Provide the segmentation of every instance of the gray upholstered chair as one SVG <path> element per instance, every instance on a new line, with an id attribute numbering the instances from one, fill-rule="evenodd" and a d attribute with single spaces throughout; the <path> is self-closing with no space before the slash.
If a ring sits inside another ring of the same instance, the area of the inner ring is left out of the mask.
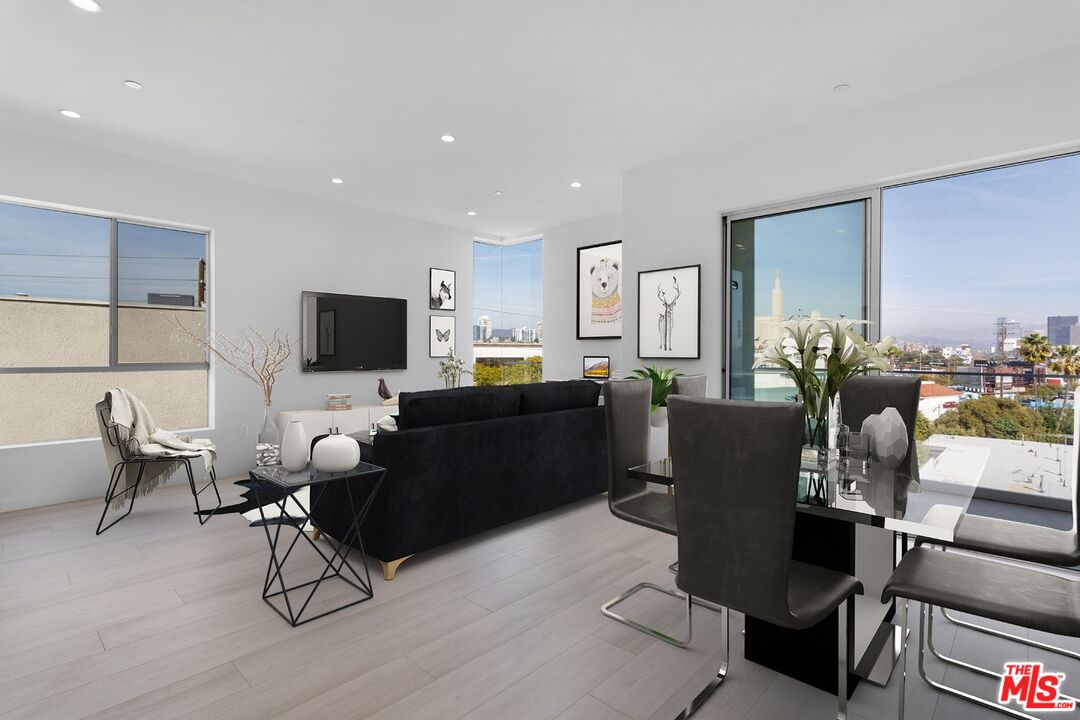
<path id="1" fill-rule="evenodd" d="M 927 649 L 947 664 L 994 678 L 1002 678 L 999 672 L 942 655 L 933 645 L 933 619 L 935 606 L 1058 635 L 1080 637 L 1080 581 L 1071 579 L 1030 567 L 1004 563 L 975 555 L 942 552 L 918 546 L 906 554 L 886 584 L 882 594 L 882 602 L 898 601 L 902 640 L 899 664 L 899 719 L 904 717 L 907 642 L 908 600 L 921 602 L 919 626 L 918 671 L 927 683 L 941 692 L 1011 716 L 1033 720 L 1033 716 L 996 702 L 944 684 L 928 677 L 923 659 Z"/>
<path id="2" fill-rule="evenodd" d="M 608 499 L 610 512 L 619 519 L 676 536 L 674 496 L 650 491 L 645 481 L 628 477 L 627 469 L 648 462 L 649 424 L 651 389 L 651 381 L 645 379 L 609 380 L 603 388 L 609 463 L 609 486 Z M 679 640 L 661 631 L 618 614 L 612 608 L 639 591 L 648 588 L 682 600 L 686 597 L 681 593 L 643 581 L 604 604 L 602 608 L 603 614 L 622 623 L 676 646 L 685 647 L 691 639 Z"/>
<path id="3" fill-rule="evenodd" d="M 707 374 L 698 374 L 694 375 L 686 375 L 676 376 L 672 381 L 672 394 L 691 397 L 706 397 L 707 393 L 708 378 Z"/>
<path id="4" fill-rule="evenodd" d="M 1063 568 L 1075 568 L 1080 565 L 1080 537 L 1077 526 L 1077 513 L 1080 506 L 1080 455 L 1074 440 L 1073 511 L 1073 528 L 1064 530 L 966 513 L 960 519 L 951 542 L 918 538 L 916 544 L 931 544 L 988 554 L 1032 563 Z M 961 619 L 951 615 L 943 607 L 942 615 L 952 622 L 986 634 L 1004 638 L 1080 660 L 1080 652 L 1074 651 Z M 1080 438 L 1080 413 L 1074 413 L 1073 438 Z"/>
<path id="5" fill-rule="evenodd" d="M 915 427 L 920 397 L 921 378 L 914 376 L 877 376 L 863 375 L 850 378 L 840 387 L 839 393 L 841 412 L 841 421 L 853 431 L 859 431 L 865 418 L 873 414 L 878 414 L 888 407 L 895 407 L 905 423 L 908 435 L 908 453 L 900 466 L 909 468 L 911 455 L 915 450 Z"/>
<path id="6" fill-rule="evenodd" d="M 687 594 L 688 613 L 697 597 L 723 607 L 723 661 L 717 675 L 680 717 L 690 715 L 726 677 L 728 666 L 728 608 L 788 629 L 806 629 L 838 612 L 838 718 L 846 717 L 850 641 L 848 627 L 854 611 L 852 596 L 863 591 L 858 578 L 792 559 L 797 494 L 805 413 L 802 404 L 731 401 L 673 396 L 668 402 L 679 555 L 677 586 Z"/>

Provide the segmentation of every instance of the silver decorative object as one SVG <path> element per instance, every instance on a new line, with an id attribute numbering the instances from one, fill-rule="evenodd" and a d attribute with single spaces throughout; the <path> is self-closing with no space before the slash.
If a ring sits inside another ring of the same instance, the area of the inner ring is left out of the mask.
<path id="1" fill-rule="evenodd" d="M 887 407 L 879 414 L 868 416 L 863 422 L 861 432 L 871 435 L 871 440 L 874 459 L 881 463 L 886 469 L 894 469 L 900 466 L 909 451 L 907 427 L 899 413 L 894 407 Z"/>

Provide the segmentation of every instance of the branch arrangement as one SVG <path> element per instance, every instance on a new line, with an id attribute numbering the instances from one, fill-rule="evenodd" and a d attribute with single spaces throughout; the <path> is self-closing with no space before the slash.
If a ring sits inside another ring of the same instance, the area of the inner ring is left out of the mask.
<path id="1" fill-rule="evenodd" d="M 168 318 L 179 330 L 181 338 L 190 342 L 213 354 L 231 371 L 254 382 L 262 389 L 265 405 L 270 406 L 273 388 L 279 375 L 285 370 L 285 363 L 291 355 L 293 342 L 286 333 L 283 338 L 277 328 L 269 338 L 255 329 L 233 336 L 213 332 L 204 338 L 186 328 L 175 314 Z"/>

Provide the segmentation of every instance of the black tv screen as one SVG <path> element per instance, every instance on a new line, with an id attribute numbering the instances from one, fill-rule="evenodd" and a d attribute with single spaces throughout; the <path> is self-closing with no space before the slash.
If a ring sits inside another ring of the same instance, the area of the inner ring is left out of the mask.
<path id="1" fill-rule="evenodd" d="M 302 365 L 305 372 L 406 369 L 407 301 L 403 299 L 336 294 L 304 291 L 302 295 Z"/>

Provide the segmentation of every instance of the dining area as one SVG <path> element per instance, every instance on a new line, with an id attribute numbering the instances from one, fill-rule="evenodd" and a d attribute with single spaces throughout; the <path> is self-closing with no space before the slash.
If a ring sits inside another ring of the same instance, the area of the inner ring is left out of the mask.
<path id="1" fill-rule="evenodd" d="M 650 453 L 651 383 L 645 379 L 609 380 L 603 387 L 609 458 L 609 508 L 615 518 L 675 537 L 678 551 L 671 583 L 639 582 L 603 605 L 602 612 L 611 619 L 677 648 L 695 648 L 694 621 L 704 613 L 717 613 L 722 627 L 714 675 L 675 717 L 686 720 L 724 691 L 724 683 L 753 663 L 836 697 L 835 717 L 847 719 L 849 698 L 862 683 L 896 692 L 887 717 L 905 718 L 905 701 L 924 692 L 957 698 L 980 717 L 998 713 L 1025 719 L 1051 708 L 1069 710 L 1068 680 L 1037 698 L 1029 665 L 1004 666 L 953 656 L 933 643 L 935 622 L 986 636 L 1015 648 L 1015 658 L 1040 662 L 1048 674 L 1080 656 L 1043 635 L 1080 637 L 1080 584 L 1066 569 L 1080 564 L 1080 546 L 1075 529 L 1057 529 L 969 512 L 978 505 L 976 484 L 950 482 L 923 456 L 915 437 L 921 378 L 863 370 L 848 377 L 836 390 L 835 436 L 821 453 L 808 444 L 806 404 L 710 398 L 707 376 L 675 376 L 667 400 L 666 455 Z M 899 417 L 903 438 L 880 453 L 862 453 L 858 436 L 867 430 L 897 434 L 876 421 L 883 414 Z M 653 627 L 635 616 L 644 603 L 683 608 L 679 629 Z M 1002 689 L 994 696 L 970 692 L 970 684 L 953 681 L 959 672 L 989 679 Z M 730 613 L 742 614 L 741 657 L 731 656 Z"/>

